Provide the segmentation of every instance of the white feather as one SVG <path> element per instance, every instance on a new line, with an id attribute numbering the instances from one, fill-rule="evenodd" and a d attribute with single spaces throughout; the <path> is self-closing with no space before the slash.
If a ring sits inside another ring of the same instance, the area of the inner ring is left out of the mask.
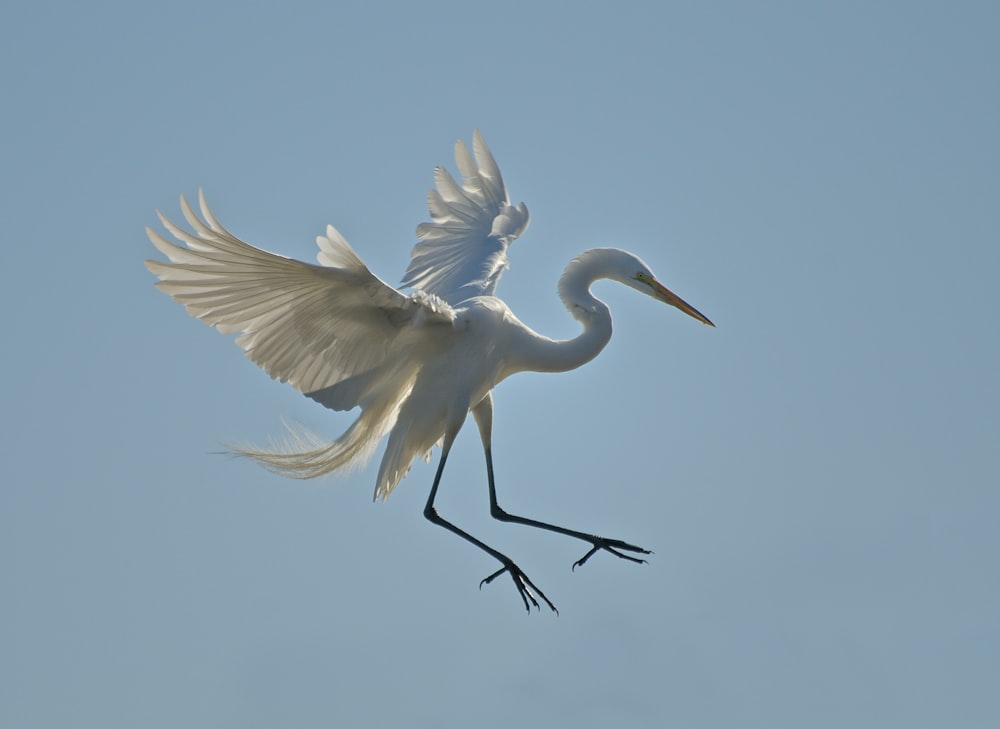
<path id="1" fill-rule="evenodd" d="M 402 285 L 424 290 L 438 296 L 453 306 L 473 296 L 493 295 L 500 277 L 507 266 L 507 247 L 527 228 L 530 218 L 524 203 L 512 207 L 497 165 L 480 133 L 476 130 L 473 143 L 475 159 L 462 140 L 456 143 L 455 152 L 456 164 L 463 177 L 460 186 L 444 168 L 436 168 L 434 176 L 436 187 L 428 192 L 428 206 L 432 221 L 418 226 L 417 232 L 420 242 L 415 245 Z"/>

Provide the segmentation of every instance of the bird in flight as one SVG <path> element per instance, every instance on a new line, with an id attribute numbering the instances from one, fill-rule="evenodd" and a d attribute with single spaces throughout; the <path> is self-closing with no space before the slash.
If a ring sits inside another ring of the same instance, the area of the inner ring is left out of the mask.
<path id="1" fill-rule="evenodd" d="M 286 382 L 321 405 L 339 411 L 361 409 L 356 421 L 337 439 L 327 444 L 306 433 L 292 431 L 292 442 L 278 449 L 236 449 L 277 474 L 297 478 L 314 478 L 363 461 L 389 435 L 375 484 L 375 500 L 387 498 L 418 456 L 428 461 L 436 444 L 441 453 L 423 515 L 497 559 L 499 568 L 480 582 L 480 588 L 506 573 L 512 580 L 526 609 L 555 606 L 512 559 L 440 516 L 434 504 L 449 451 L 470 411 L 478 427 L 485 453 L 491 515 L 496 519 L 559 533 L 588 543 L 591 547 L 572 567 L 583 565 L 599 550 L 639 564 L 650 551 L 629 543 L 510 514 L 498 505 L 491 448 L 494 386 L 517 372 L 566 372 L 587 363 L 602 351 L 613 333 L 609 307 L 590 293 L 591 284 L 600 279 L 614 280 L 673 307 L 711 327 L 710 320 L 656 280 L 648 266 L 631 253 L 612 248 L 596 248 L 581 253 L 569 263 L 558 282 L 558 295 L 583 332 L 568 340 L 552 340 L 525 326 L 495 293 L 512 242 L 528 228 L 529 214 L 524 204 L 512 205 L 499 169 L 479 130 L 474 133 L 472 154 L 462 140 L 455 144 L 460 183 L 439 166 L 427 198 L 431 221 L 418 225 L 415 245 L 400 290 L 376 278 L 333 225 L 318 239 L 318 266 L 261 250 L 238 239 L 219 223 L 199 190 L 200 217 L 182 195 L 180 206 L 190 232 L 158 213 L 161 223 L 176 242 L 147 227 L 148 239 L 170 261 L 148 260 L 145 266 L 158 277 L 157 287 L 183 305 L 188 312 L 224 334 L 233 334 L 246 356 L 273 378 Z"/>

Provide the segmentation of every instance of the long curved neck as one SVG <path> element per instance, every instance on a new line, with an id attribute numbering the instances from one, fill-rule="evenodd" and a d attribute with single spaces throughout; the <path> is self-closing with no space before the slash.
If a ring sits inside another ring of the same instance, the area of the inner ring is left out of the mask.
<path id="1" fill-rule="evenodd" d="M 542 372 L 564 372 L 581 366 L 596 357 L 608 343 L 612 334 L 612 319 L 608 306 L 592 295 L 589 288 L 597 280 L 610 277 L 602 257 L 593 255 L 600 251 L 594 250 L 575 258 L 566 268 L 558 283 L 558 292 L 561 299 L 574 318 L 582 324 L 583 332 L 575 338 L 564 340 L 553 340 L 534 333 L 521 352 L 521 365 L 518 369 Z"/>

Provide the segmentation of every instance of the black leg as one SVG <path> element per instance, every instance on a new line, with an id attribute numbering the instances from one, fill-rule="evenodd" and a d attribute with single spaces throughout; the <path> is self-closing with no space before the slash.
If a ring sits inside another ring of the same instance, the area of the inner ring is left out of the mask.
<path id="1" fill-rule="evenodd" d="M 481 581 L 480 585 L 489 584 L 496 578 L 506 572 L 510 575 L 520 595 L 525 607 L 529 612 L 532 605 L 537 609 L 540 607 L 536 595 L 558 614 L 554 605 L 544 594 L 510 558 L 489 546 L 441 517 L 434 506 L 434 502 L 450 447 L 450 442 L 445 442 L 429 497 L 424 509 L 424 516 L 433 523 L 445 528 L 481 549 L 499 561 L 504 566 Z"/>
<path id="2" fill-rule="evenodd" d="M 486 459 L 489 491 L 491 516 L 501 521 L 521 524 L 550 531 L 591 543 L 592 547 L 587 553 L 573 564 L 573 569 L 584 564 L 599 550 L 605 550 L 620 558 L 638 563 L 646 563 L 646 560 L 624 554 L 620 550 L 644 554 L 652 554 L 651 550 L 642 548 L 617 539 L 611 539 L 596 535 L 592 535 L 520 516 L 510 514 L 502 509 L 499 505 L 497 499 L 490 445 L 484 445 Z"/>

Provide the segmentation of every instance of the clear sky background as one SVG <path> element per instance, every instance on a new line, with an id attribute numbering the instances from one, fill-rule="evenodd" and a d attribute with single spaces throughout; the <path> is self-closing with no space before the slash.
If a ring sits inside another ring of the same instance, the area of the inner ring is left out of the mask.
<path id="1" fill-rule="evenodd" d="M 0 724 L 6 727 L 626 726 L 631 727 L 987 727 L 1000 725 L 999 339 L 996 294 L 1000 255 L 1000 12 L 994 2 L 680 3 L 326 3 L 26 2 L 0 12 L 3 402 L 0 424 Z M 251 243 L 310 262 L 326 222 L 337 224 L 375 273 L 392 283 L 402 276 L 436 163 L 453 167 L 452 144 L 482 129 L 513 194 L 533 215 L 498 291 L 525 323 L 552 337 L 577 333 L 554 291 L 565 262 L 585 248 L 611 244 L 637 252 L 664 282 L 718 323 L 714 330 L 610 282 L 595 287 L 615 313 L 616 336 L 598 360 L 568 375 L 518 375 L 498 388 L 494 446 L 501 501 L 510 511 L 627 539 L 656 550 L 645 567 L 600 555 L 571 573 L 586 544 L 489 519 L 485 476 L 475 427 L 465 429 L 448 463 L 439 511 L 513 556 L 562 611 L 526 614 L 508 580 L 477 589 L 495 563 L 420 515 L 434 471 L 420 461 L 386 504 L 371 504 L 376 463 L 335 479 L 300 484 L 215 453 L 224 440 L 264 442 L 290 417 L 333 439 L 352 421 L 265 377 L 237 348 L 157 291 L 141 261 L 157 255 L 142 232 L 158 208 L 178 218 L 177 196 L 204 187 L 222 223 Z"/>

